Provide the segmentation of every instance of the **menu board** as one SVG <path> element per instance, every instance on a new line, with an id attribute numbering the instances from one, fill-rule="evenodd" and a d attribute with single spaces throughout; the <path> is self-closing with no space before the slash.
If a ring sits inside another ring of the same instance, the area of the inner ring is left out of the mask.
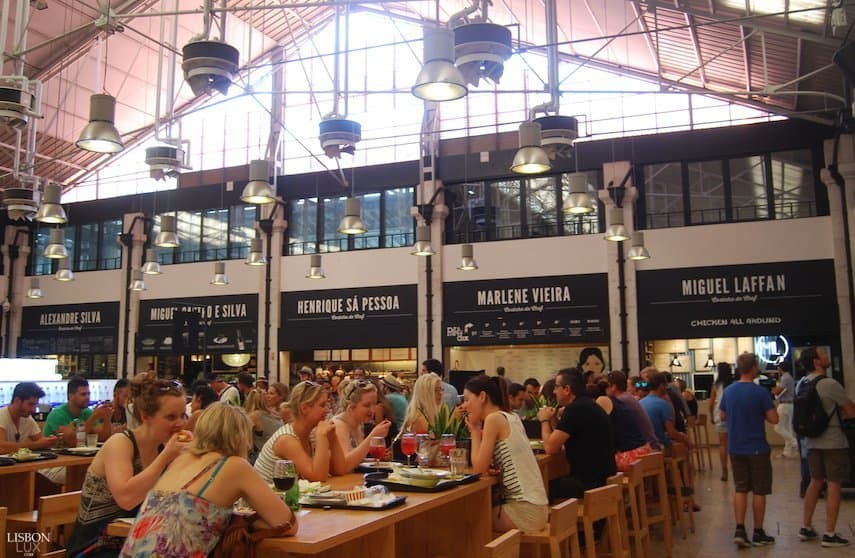
<path id="1" fill-rule="evenodd" d="M 446 346 L 601 342 L 608 340 L 608 303 L 607 276 L 603 274 L 541 277 L 483 281 L 452 282 L 444 285 L 444 308 L 443 341 Z"/>
<path id="2" fill-rule="evenodd" d="M 117 352 L 119 302 L 105 302 L 103 303 L 33 306 L 24 307 L 22 312 L 21 333 L 18 342 L 18 356 L 36 356 L 52 354 L 108 354 Z"/>
<path id="3" fill-rule="evenodd" d="M 175 354 L 206 353 L 253 353 L 256 349 L 258 314 L 258 298 L 256 294 L 198 297 L 180 299 L 140 300 L 140 315 L 137 339 L 137 354 L 169 353 Z"/>
<path id="4" fill-rule="evenodd" d="M 641 271 L 637 273 L 637 290 L 639 314 L 639 331 L 643 339 L 738 337 L 777 335 L 818 335 L 835 334 L 839 327 L 833 264 L 833 260 L 818 260 L 694 268 Z"/>
<path id="5" fill-rule="evenodd" d="M 282 325 L 280 329 L 280 348 L 287 350 L 329 349 L 346 349 L 372 347 L 411 347 L 417 345 L 417 291 L 415 285 L 394 285 L 365 288 L 288 292 L 282 293 Z"/>

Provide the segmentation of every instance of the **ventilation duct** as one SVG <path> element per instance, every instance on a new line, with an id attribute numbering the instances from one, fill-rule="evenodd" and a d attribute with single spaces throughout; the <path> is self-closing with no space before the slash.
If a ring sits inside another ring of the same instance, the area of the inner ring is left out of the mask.
<path id="1" fill-rule="evenodd" d="M 37 115 L 36 105 L 38 104 L 36 94 L 41 84 L 36 81 L 30 81 L 21 76 L 0 76 L 0 125 L 13 129 L 22 129 L 27 125 L 30 116 Z"/>
<path id="2" fill-rule="evenodd" d="M 183 48 L 183 60 L 182 67 L 185 79 L 196 96 L 205 94 L 212 95 L 216 90 L 225 96 L 238 71 L 239 53 L 237 49 L 223 42 L 212 40 L 201 40 L 186 44 Z"/>
<path id="3" fill-rule="evenodd" d="M 40 198 L 39 193 L 33 190 L 26 188 L 7 188 L 3 193 L 3 204 L 8 209 L 9 220 L 32 220 L 38 210 Z"/>
<path id="4" fill-rule="evenodd" d="M 157 180 L 162 180 L 168 177 L 175 178 L 180 174 L 181 170 L 190 168 L 186 165 L 185 158 L 185 151 L 179 147 L 167 145 L 149 147 L 146 150 L 145 162 L 150 168 L 150 177 Z"/>
<path id="5" fill-rule="evenodd" d="M 484 22 L 461 25 L 454 29 L 455 45 L 455 64 L 462 73 L 466 82 L 477 87 L 481 79 L 489 80 L 497 84 L 503 75 L 504 63 L 512 55 L 512 38 L 510 30 L 503 26 Z"/>
<path id="6" fill-rule="evenodd" d="M 541 146 L 547 153 L 550 159 L 554 159 L 557 157 L 569 157 L 573 144 L 578 137 L 578 122 L 576 118 L 570 116 L 556 115 L 549 115 L 538 118 L 533 121 L 541 125 Z"/>
<path id="7" fill-rule="evenodd" d="M 319 140 L 325 154 L 330 158 L 339 158 L 343 152 L 352 155 L 355 153 L 355 144 L 361 141 L 361 124 L 351 120 L 334 117 L 321 121 L 319 128 Z"/>

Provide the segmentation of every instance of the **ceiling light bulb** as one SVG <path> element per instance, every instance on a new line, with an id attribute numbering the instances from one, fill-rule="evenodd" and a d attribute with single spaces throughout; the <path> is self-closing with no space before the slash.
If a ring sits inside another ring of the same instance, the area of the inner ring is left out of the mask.
<path id="1" fill-rule="evenodd" d="M 454 65 L 454 33 L 451 29 L 443 28 L 425 28 L 423 44 L 424 48 L 423 65 L 411 90 L 414 96 L 427 101 L 441 102 L 459 99 L 467 94 L 468 90 L 463 76 L 459 69 Z"/>
<path id="2" fill-rule="evenodd" d="M 180 246 L 180 241 L 176 231 L 176 217 L 173 215 L 161 215 L 160 231 L 155 238 L 155 244 L 157 247 L 168 248 L 174 248 Z"/>
<path id="3" fill-rule="evenodd" d="M 46 184 L 44 190 L 44 195 L 34 220 L 44 223 L 55 224 L 65 224 L 67 221 L 66 213 L 60 204 L 61 196 L 61 187 L 56 184 Z"/>
<path id="4" fill-rule="evenodd" d="M 148 275 L 158 275 L 162 274 L 161 266 L 157 259 L 155 248 L 148 248 L 146 252 L 145 260 L 141 269 L 142 273 Z"/>
<path id="5" fill-rule="evenodd" d="M 30 282 L 30 286 L 27 291 L 26 296 L 27 298 L 36 299 L 43 298 L 44 294 L 40 286 L 40 281 L 37 277 L 33 277 Z"/>
<path id="6" fill-rule="evenodd" d="M 220 286 L 228 285 L 229 281 L 226 275 L 225 270 L 225 262 L 214 262 L 214 276 L 210 283 L 210 284 Z"/>
<path id="7" fill-rule="evenodd" d="M 630 238 L 628 231 L 624 225 L 623 216 L 623 209 L 619 207 L 610 207 L 608 211 L 608 227 L 605 234 L 605 239 L 609 241 L 613 241 L 617 242 L 627 240 Z"/>
<path id="8" fill-rule="evenodd" d="M 431 235 L 429 226 L 425 225 L 418 225 L 416 231 L 415 237 L 416 241 L 410 254 L 418 256 L 431 256 L 436 254 L 431 245 Z"/>
<path id="9" fill-rule="evenodd" d="M 461 263 L 457 269 L 464 271 L 470 271 L 477 270 L 478 266 L 474 258 L 474 250 L 472 244 L 463 244 L 461 247 Z"/>
<path id="10" fill-rule="evenodd" d="M 65 245 L 64 229 L 58 228 L 50 229 L 49 237 L 49 241 L 44 250 L 44 256 L 47 258 L 53 259 L 68 258 L 68 252 Z"/>
<path id="11" fill-rule="evenodd" d="M 651 258 L 649 252 L 644 245 L 644 236 L 642 231 L 634 231 L 631 238 L 632 242 L 631 247 L 627 253 L 627 259 L 638 261 Z"/>
<path id="12" fill-rule="evenodd" d="M 551 165 L 548 155 L 541 146 L 541 128 L 539 123 L 526 121 L 520 124 L 519 131 L 519 148 L 514 157 L 510 170 L 515 173 L 522 174 L 536 174 L 545 172 L 551 169 Z"/>
<path id="13" fill-rule="evenodd" d="M 322 258 L 320 254 L 314 254 L 310 256 L 310 265 L 309 270 L 305 277 L 309 279 L 324 279 L 325 275 L 324 271 L 322 267 Z"/>
<path id="14" fill-rule="evenodd" d="M 77 147 L 91 152 L 102 153 L 114 153 L 121 152 L 124 148 L 121 137 L 114 124 L 115 118 L 115 98 L 105 94 L 93 94 L 90 98 L 90 115 L 89 122 L 82 131 L 76 143 Z"/>
<path id="15" fill-rule="evenodd" d="M 249 168 L 249 181 L 245 186 L 241 195 L 241 199 L 244 203 L 253 204 L 267 204 L 274 203 L 276 194 L 274 188 L 269 182 L 269 162 L 266 160 L 251 160 Z"/>
<path id="16" fill-rule="evenodd" d="M 367 229 L 361 217 L 361 203 L 359 198 L 350 197 L 345 200 L 345 213 L 338 228 L 339 232 L 350 235 L 366 233 Z"/>

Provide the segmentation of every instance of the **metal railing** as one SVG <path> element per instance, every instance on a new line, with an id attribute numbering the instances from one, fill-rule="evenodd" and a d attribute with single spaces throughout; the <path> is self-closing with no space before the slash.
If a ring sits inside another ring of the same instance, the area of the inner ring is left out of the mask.
<path id="1" fill-rule="evenodd" d="M 410 246 L 414 243 L 414 233 L 393 233 L 385 235 L 357 235 L 321 241 L 291 241 L 285 248 L 285 255 L 299 255 L 321 253 L 331 253 L 347 251 Z"/>
<path id="2" fill-rule="evenodd" d="M 732 207 L 731 218 L 727 218 L 725 207 L 689 211 L 690 225 L 696 225 L 771 220 L 768 205 L 763 204 Z M 774 202 L 774 220 L 797 219 L 817 216 L 817 203 L 813 201 L 790 201 L 786 202 Z M 669 212 L 646 212 L 647 229 L 680 227 L 685 226 L 685 214 L 682 210 Z"/>

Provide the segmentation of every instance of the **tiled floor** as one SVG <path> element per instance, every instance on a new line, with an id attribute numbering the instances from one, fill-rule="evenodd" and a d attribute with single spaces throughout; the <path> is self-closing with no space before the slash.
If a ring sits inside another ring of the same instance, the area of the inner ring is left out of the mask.
<path id="1" fill-rule="evenodd" d="M 734 526 L 732 503 L 733 482 L 721 482 L 718 456 L 714 455 L 713 470 L 696 471 L 696 502 L 702 507 L 702 511 L 695 513 L 696 532 L 683 540 L 679 528 L 675 528 L 674 558 L 717 558 L 730 556 L 751 557 L 813 557 L 820 558 L 855 557 L 855 494 L 851 491 L 845 492 L 836 530 L 854 543 L 847 548 L 822 548 L 818 542 L 801 542 L 796 535 L 801 525 L 802 501 L 798 494 L 799 478 L 799 461 L 794 459 L 773 459 L 774 477 L 773 494 L 767 497 L 767 507 L 765 529 L 768 534 L 776 538 L 776 543 L 771 546 L 738 550 L 732 541 Z M 825 501 L 820 499 L 814 517 L 814 527 L 821 533 L 825 516 Z M 654 557 L 665 556 L 659 535 L 654 534 L 653 543 Z M 749 503 L 747 526 L 749 530 L 753 528 Z"/>

